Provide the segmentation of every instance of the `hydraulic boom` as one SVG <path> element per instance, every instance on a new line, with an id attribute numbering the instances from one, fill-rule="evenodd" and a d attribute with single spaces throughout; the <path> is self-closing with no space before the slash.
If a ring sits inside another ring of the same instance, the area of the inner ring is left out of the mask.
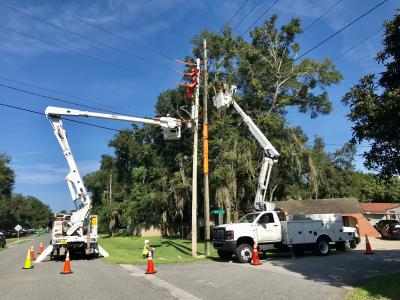
<path id="1" fill-rule="evenodd" d="M 273 165 L 277 160 L 280 155 L 279 153 L 253 121 L 242 109 L 233 98 L 233 96 L 236 90 L 236 86 L 231 86 L 229 89 L 225 84 L 224 87 L 213 99 L 214 106 L 218 109 L 222 107 L 228 107 L 232 105 L 242 118 L 247 125 L 251 133 L 264 150 L 265 154 L 261 168 L 254 204 L 256 210 L 265 210 L 268 204 L 265 200 L 267 190 Z"/>
<path id="2" fill-rule="evenodd" d="M 165 140 L 178 140 L 181 136 L 181 124 L 180 120 L 170 117 L 164 117 L 151 119 L 141 118 L 123 115 L 108 114 L 95 112 L 83 111 L 73 109 L 54 107 L 50 106 L 46 108 L 45 113 L 51 124 L 55 135 L 61 147 L 70 170 L 66 178 L 69 190 L 77 210 L 71 214 L 68 218 L 62 219 L 58 224 L 61 229 L 55 230 L 53 226 L 53 232 L 51 249 L 47 249 L 46 253 L 48 254 L 53 250 L 56 245 L 62 245 L 59 247 L 68 248 L 73 245 L 77 245 L 85 248 L 86 252 L 98 253 L 100 247 L 97 243 L 97 220 L 90 216 L 91 204 L 91 200 L 84 185 L 68 142 L 67 135 L 61 120 L 62 116 L 72 116 L 98 118 L 141 123 L 161 127 Z M 45 257 L 40 257 L 41 261 Z M 95 224 L 95 230 L 92 228 Z"/>

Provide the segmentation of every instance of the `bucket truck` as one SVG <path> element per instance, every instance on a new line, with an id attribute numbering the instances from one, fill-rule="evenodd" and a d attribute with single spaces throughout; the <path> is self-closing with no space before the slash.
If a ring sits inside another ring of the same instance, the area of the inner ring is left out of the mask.
<path id="1" fill-rule="evenodd" d="M 359 242 L 356 236 L 356 229 L 349 227 L 344 227 L 341 214 L 333 214 L 288 215 L 275 207 L 275 203 L 265 201 L 266 194 L 273 164 L 278 161 L 279 153 L 247 114 L 242 109 L 233 98 L 236 91 L 236 86 L 229 87 L 225 84 L 223 89 L 213 98 L 213 104 L 217 108 L 233 106 L 247 125 L 250 132 L 264 150 L 264 156 L 259 177 L 254 203 L 256 212 L 248 214 L 241 218 L 238 223 L 224 224 L 214 227 L 212 233 L 213 245 L 221 259 L 230 259 L 234 254 L 239 262 L 250 262 L 254 243 L 259 251 L 265 251 L 271 249 L 288 248 L 293 251 L 300 252 L 306 249 L 311 249 L 320 255 L 328 255 L 332 246 L 339 250 L 345 250 L 347 241 L 352 248 Z"/>
<path id="2" fill-rule="evenodd" d="M 181 124 L 180 120 L 167 116 L 153 119 L 141 118 L 123 115 L 109 114 L 48 106 L 44 112 L 50 122 L 57 140 L 61 147 L 70 170 L 66 177 L 66 179 L 72 200 L 78 209 L 70 214 L 61 214 L 57 215 L 53 225 L 51 240 L 50 244 L 37 259 L 36 262 L 41 262 L 45 257 L 49 255 L 53 256 L 54 252 L 59 252 L 66 249 L 83 251 L 87 254 L 108 256 L 108 254 L 97 242 L 98 237 L 97 230 L 97 216 L 90 214 L 92 205 L 90 197 L 86 190 L 81 176 L 78 169 L 68 142 L 67 135 L 62 122 L 62 116 L 69 116 L 98 118 L 139 123 L 162 127 L 163 135 L 165 140 L 178 140 L 181 136 Z"/>

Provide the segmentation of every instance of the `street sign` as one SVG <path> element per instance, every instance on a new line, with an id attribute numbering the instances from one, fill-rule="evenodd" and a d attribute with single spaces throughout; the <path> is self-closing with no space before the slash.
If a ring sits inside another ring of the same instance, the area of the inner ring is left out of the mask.
<path id="1" fill-rule="evenodd" d="M 213 210 L 213 214 L 223 214 L 226 212 L 222 209 L 218 209 L 220 210 Z"/>
<path id="2" fill-rule="evenodd" d="M 14 229 L 17 231 L 17 236 L 19 240 L 19 235 L 21 228 L 22 230 L 22 225 L 21 227 L 18 223 L 18 225 L 16 225 Z"/>

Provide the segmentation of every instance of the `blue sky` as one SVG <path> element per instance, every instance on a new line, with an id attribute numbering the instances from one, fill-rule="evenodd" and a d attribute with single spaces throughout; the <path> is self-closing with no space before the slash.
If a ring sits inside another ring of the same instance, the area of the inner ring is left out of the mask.
<path id="1" fill-rule="evenodd" d="M 156 98 L 162 91 L 174 87 L 180 76 L 172 71 L 181 68 L 172 58 L 181 59 L 191 51 L 190 38 L 204 28 L 218 31 L 246 0 L 220 0 L 216 1 L 172 0 L 140 1 L 107 0 L 97 1 L 46 1 L 47 5 L 34 0 L 17 1 L 5 0 L 0 2 L 0 83 L 14 86 L 84 104 L 121 111 L 138 116 L 153 116 Z M 12 156 L 12 165 L 17 175 L 15 192 L 37 196 L 54 210 L 69 209 L 73 207 L 64 178 L 69 170 L 46 117 L 0 107 L 0 153 L 4 152 Z M 336 61 L 337 67 L 344 75 L 344 80 L 339 84 L 328 89 L 334 108 L 333 114 L 312 120 L 306 115 L 291 111 L 289 115 L 290 125 L 300 125 L 311 139 L 317 134 L 325 139 L 328 151 L 333 151 L 351 138 L 351 124 L 345 119 L 348 109 L 340 103 L 341 97 L 363 74 L 381 72 L 381 68 L 372 59 L 380 48 L 381 32 Z M 100 156 L 105 153 L 113 154 L 107 143 L 116 133 L 68 122 L 64 122 L 70 143 L 81 172 L 85 174 L 98 169 Z M 381 27 L 384 20 L 392 18 L 399 3 L 395 0 L 390 0 L 375 11 L 308 55 L 313 58 L 335 57 Z M 381 1 L 343 0 L 330 12 L 298 38 L 304 52 Z M 278 14 L 280 23 L 284 23 L 295 17 L 301 18 L 305 27 L 321 14 L 338 0 L 321 1 L 313 0 L 280 0 L 267 15 Z M 0 102 L 43 112 L 48 105 L 85 109 L 0 87 Z M 234 27 L 257 3 L 261 2 L 236 29 L 235 33 L 242 33 L 272 4 L 273 0 L 249 0 L 246 5 L 232 21 Z M 77 17 L 89 23 L 116 33 L 143 46 L 133 44 L 78 21 L 71 16 Z M 17 10 L 65 28 L 70 31 L 89 38 L 94 42 L 60 30 L 21 13 Z M 8 81 L 2 77 L 77 96 L 69 97 Z M 119 129 L 126 128 L 130 124 L 101 120 L 90 120 L 90 122 Z M 114 64 L 109 64 L 66 50 L 67 48 L 106 60 Z M 59 48 L 31 39 L 28 35 L 64 47 Z M 127 51 L 129 55 L 99 45 L 99 43 Z M 357 167 L 363 171 L 362 160 L 358 156 Z"/>

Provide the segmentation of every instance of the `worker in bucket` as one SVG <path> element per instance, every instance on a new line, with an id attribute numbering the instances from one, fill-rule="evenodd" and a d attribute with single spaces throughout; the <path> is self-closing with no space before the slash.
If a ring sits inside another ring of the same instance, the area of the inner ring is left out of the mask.
<path id="1" fill-rule="evenodd" d="M 152 253 L 152 257 L 154 255 L 154 251 L 155 249 L 149 244 L 150 242 L 149 240 L 145 240 L 144 242 L 143 253 L 143 258 L 148 258 L 149 254 L 150 251 Z"/>

